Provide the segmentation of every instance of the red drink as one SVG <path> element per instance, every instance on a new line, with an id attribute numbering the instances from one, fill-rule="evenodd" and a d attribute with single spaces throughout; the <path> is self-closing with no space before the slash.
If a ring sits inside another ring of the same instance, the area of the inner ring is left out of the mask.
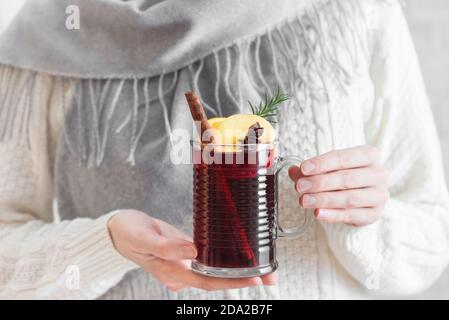
<path id="1" fill-rule="evenodd" d="M 308 214 L 301 225 L 286 230 L 276 222 L 279 213 L 277 207 L 277 177 L 282 170 L 290 165 L 298 165 L 303 161 L 298 157 L 278 158 L 275 154 L 276 142 L 274 138 L 274 129 L 264 116 L 270 118 L 275 115 L 275 107 L 289 98 L 278 90 L 274 98 L 265 97 L 265 102 L 256 107 L 250 105 L 254 114 L 238 114 L 225 118 L 216 118 L 208 120 L 198 95 L 191 91 L 186 93 L 186 97 L 192 117 L 196 124 L 200 142 L 192 142 L 192 148 L 194 177 L 193 186 L 194 242 L 198 251 L 198 255 L 191 265 L 193 271 L 206 276 L 232 278 L 260 276 L 275 271 L 277 267 L 275 252 L 275 241 L 277 237 L 296 237 L 304 232 L 310 220 Z M 220 141 L 233 141 L 227 145 L 219 145 Z"/>
<path id="2" fill-rule="evenodd" d="M 276 220 L 275 216 L 276 196 L 274 145 L 227 147 L 215 148 L 209 155 L 206 162 L 199 146 L 193 148 L 194 159 L 198 159 L 200 163 L 194 164 L 194 242 L 198 250 L 197 262 L 204 266 L 215 268 L 256 268 L 266 266 L 275 266 Z"/>

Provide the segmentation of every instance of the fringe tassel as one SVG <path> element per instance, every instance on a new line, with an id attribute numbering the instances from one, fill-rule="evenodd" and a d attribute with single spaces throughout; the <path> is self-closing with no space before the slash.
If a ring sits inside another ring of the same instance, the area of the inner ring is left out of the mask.
<path id="1" fill-rule="evenodd" d="M 19 78 L 19 72 L 13 74 L 11 82 L 7 84 L 6 89 L 6 93 L 3 93 L 2 105 L 4 106 L 13 103 L 12 99 L 13 99 L 15 91 L 14 89 L 18 90 L 17 89 Z M 5 139 L 5 135 L 9 126 L 14 119 L 10 117 L 10 114 L 14 108 L 1 108 L 2 113 L 1 116 L 2 122 L 4 126 L 0 132 L 0 138 L 1 140 Z M 15 103 L 20 104 L 20 100 Z"/>
<path id="2" fill-rule="evenodd" d="M 163 118 L 166 131 L 167 134 L 170 135 L 172 131 L 171 129 L 170 118 L 168 112 L 168 107 L 166 103 L 165 98 L 163 84 L 164 74 L 163 74 L 159 77 L 158 86 L 158 93 L 160 105 L 162 109 L 163 114 Z"/>
<path id="3" fill-rule="evenodd" d="M 230 85 L 230 78 L 232 67 L 230 48 L 226 47 L 225 49 L 224 47 L 225 58 L 225 62 L 226 68 L 224 81 L 223 81 L 226 93 L 231 99 L 233 103 L 237 108 L 238 109 L 242 108 L 232 92 Z"/>
<path id="4" fill-rule="evenodd" d="M 255 57 L 256 69 L 259 79 L 263 84 L 265 91 L 265 92 L 269 92 L 271 89 L 264 77 L 262 70 L 262 66 L 260 60 L 260 52 L 261 42 L 261 38 L 259 35 L 256 39 Z"/>
<path id="5" fill-rule="evenodd" d="M 237 88 L 238 96 L 239 108 L 240 112 L 244 112 L 242 108 L 244 103 L 243 100 L 242 82 L 243 66 L 243 52 L 244 52 L 242 43 L 238 42 L 235 47 L 237 55 Z"/>
<path id="6" fill-rule="evenodd" d="M 60 84 L 60 90 L 61 96 L 60 94 L 61 102 L 63 113 L 65 115 L 68 109 L 67 109 L 66 88 L 66 80 L 63 76 L 59 82 Z M 67 127 L 66 122 L 64 117 L 64 122 L 63 129 L 62 127 L 65 142 L 68 147 L 70 152 L 72 156 L 76 156 L 75 150 L 74 152 L 71 142 L 70 144 L 69 136 L 67 132 Z"/>
<path id="7" fill-rule="evenodd" d="M 33 101 L 33 96 L 32 92 L 34 91 L 36 72 L 29 72 L 9 67 L 2 67 L 0 77 L 2 90 L 0 90 L 0 142 L 7 141 L 14 143 L 21 144 L 25 143 L 28 149 L 31 145 L 29 131 Z"/>
<path id="8" fill-rule="evenodd" d="M 218 50 L 182 69 L 154 77 L 139 79 L 78 80 L 60 77 L 61 98 L 64 114 L 71 112 L 76 114 L 76 123 L 64 123 L 64 139 L 72 154 L 77 154 L 80 163 L 89 166 L 100 166 L 104 159 L 110 134 L 125 134 L 129 136 L 129 153 L 126 160 L 132 165 L 136 165 L 136 154 L 142 137 L 148 125 L 152 108 L 161 107 L 163 125 L 167 135 L 172 134 L 171 103 L 178 84 L 180 71 L 189 74 L 191 87 L 202 96 L 207 111 L 212 116 L 226 116 L 220 102 L 226 101 L 241 111 L 244 105 L 243 78 L 249 82 L 260 97 L 277 86 L 294 96 L 289 106 L 305 113 L 308 105 L 329 101 L 330 88 L 344 94 L 354 72 L 359 66 L 362 58 L 369 59 L 368 45 L 363 30 L 367 29 L 362 6 L 357 0 L 328 0 L 319 5 L 314 5 L 296 17 L 261 34 L 248 39 L 239 39 L 236 43 Z M 32 147 L 30 140 L 30 123 L 35 105 L 33 98 L 37 74 L 31 71 L 25 80 L 17 70 L 9 67 L 0 67 L 0 141 L 17 139 Z M 120 107 L 129 108 L 129 112 L 119 112 L 122 119 L 118 119 L 118 109 L 126 86 L 132 86 L 132 105 Z M 76 137 L 70 136 L 66 129 L 68 125 L 76 127 Z M 206 84 L 201 81 L 205 72 L 214 79 Z M 68 97 L 66 92 L 71 85 L 77 87 Z M 119 124 L 113 129 L 113 123 Z"/>
<path id="9" fill-rule="evenodd" d="M 215 72 L 217 79 L 215 83 L 214 90 L 215 105 L 219 113 L 220 118 L 221 117 L 223 116 L 223 112 L 222 107 L 220 101 L 220 90 L 221 80 L 220 82 L 221 76 L 221 71 L 220 60 L 216 51 L 214 51 L 213 54 L 213 58 L 215 62 Z"/>
<path id="10" fill-rule="evenodd" d="M 118 104 L 119 99 L 124 86 L 125 80 L 120 80 L 117 87 L 109 108 L 107 111 L 104 130 L 102 134 L 102 140 L 100 156 L 99 156 L 97 165 L 100 165 L 103 160 L 107 143 L 107 139 L 109 135 L 110 127 L 115 110 Z"/>

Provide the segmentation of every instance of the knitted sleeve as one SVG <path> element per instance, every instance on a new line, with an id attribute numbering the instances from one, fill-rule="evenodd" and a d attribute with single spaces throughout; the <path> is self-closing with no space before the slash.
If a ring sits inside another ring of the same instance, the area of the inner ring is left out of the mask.
<path id="1" fill-rule="evenodd" d="M 375 145 L 381 150 L 384 163 L 391 173 L 390 180 L 390 189 L 391 199 L 385 207 L 383 218 L 371 226 L 360 228 L 344 225 L 334 225 L 323 223 L 330 247 L 339 261 L 352 276 L 369 289 L 389 294 L 412 294 L 427 288 L 438 278 L 449 262 L 449 198 L 445 182 L 438 138 L 422 79 L 417 58 L 405 18 L 399 5 L 394 2 L 379 14 L 379 29 L 375 31 L 374 48 L 371 69 L 371 76 L 374 84 L 376 97 L 374 106 L 366 118 L 365 132 L 368 144 Z"/>
<path id="2" fill-rule="evenodd" d="M 4 66 L 0 66 L 0 298 L 14 299 L 19 298 L 28 298 L 87 299 L 96 298 L 118 282 L 126 272 L 135 267 L 118 253 L 113 247 L 107 228 L 107 221 L 114 213 L 107 214 L 96 220 L 86 219 L 78 219 L 60 222 L 54 221 L 52 214 L 52 191 L 51 174 L 52 160 L 50 147 L 56 131 L 57 124 L 51 111 L 60 107 L 61 101 L 53 92 L 54 79 L 49 76 Z M 31 92 L 28 96 L 23 92 Z"/>

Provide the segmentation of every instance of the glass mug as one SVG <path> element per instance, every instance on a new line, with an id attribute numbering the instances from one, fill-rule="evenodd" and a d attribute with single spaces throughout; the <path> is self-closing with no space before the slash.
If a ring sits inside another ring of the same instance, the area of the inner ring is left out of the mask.
<path id="1" fill-rule="evenodd" d="M 273 272 L 277 269 L 275 240 L 279 237 L 293 238 L 303 234 L 311 220 L 307 211 L 303 223 L 295 228 L 285 229 L 278 223 L 278 177 L 281 170 L 291 165 L 302 163 L 301 158 L 292 156 L 284 158 L 278 157 L 276 151 L 277 142 L 267 143 L 228 145 L 205 145 L 192 141 L 193 179 L 193 228 L 194 242 L 199 253 L 192 263 L 192 271 L 207 276 L 227 278 L 237 278 L 259 276 Z"/>

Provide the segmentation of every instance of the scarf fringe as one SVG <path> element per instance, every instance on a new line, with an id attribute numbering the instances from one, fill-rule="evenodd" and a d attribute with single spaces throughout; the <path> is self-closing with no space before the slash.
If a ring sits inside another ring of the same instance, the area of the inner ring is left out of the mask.
<path id="1" fill-rule="evenodd" d="M 151 108 L 161 107 L 165 132 L 169 137 L 173 129 L 170 119 L 170 107 L 183 69 L 187 70 L 191 88 L 198 92 L 203 99 L 207 113 L 211 116 L 224 116 L 220 101 L 225 99 L 233 104 L 236 110 L 246 112 L 242 83 L 244 76 L 260 97 L 277 87 L 291 94 L 292 98 L 287 104 L 303 113 L 308 106 L 315 103 L 323 104 L 330 101 L 331 86 L 344 95 L 354 73 L 360 65 L 360 55 L 369 60 L 369 49 L 365 31 L 367 27 L 363 9 L 358 0 L 341 0 L 315 4 L 297 16 L 261 34 L 255 35 L 218 50 L 184 68 L 155 77 L 139 79 L 91 79 L 83 80 L 59 77 L 59 88 L 63 111 L 66 115 L 71 107 L 76 108 L 77 124 L 65 123 L 63 132 L 65 141 L 71 153 L 78 157 L 80 164 L 94 167 L 102 164 L 111 134 L 126 134 L 129 138 L 129 153 L 126 160 L 132 165 L 136 164 L 136 153 L 148 124 Z M 35 106 L 37 72 L 15 71 L 10 67 L 1 67 L 0 72 L 0 141 L 14 140 L 19 143 L 26 143 L 28 149 L 32 147 L 30 136 L 30 123 Z M 129 108 L 129 112 L 116 127 L 112 128 L 125 84 L 132 82 L 133 104 Z M 210 96 L 206 95 L 202 78 L 204 72 L 209 76 L 213 73 L 214 79 Z M 76 125 L 77 137 L 70 136 L 65 127 Z M 21 72 L 29 72 L 25 80 L 20 76 Z M 162 138 L 150 143 L 157 144 L 166 140 Z M 73 93 L 68 94 L 70 86 L 76 88 Z M 262 63 L 269 57 L 272 63 Z M 140 108 L 144 108 L 143 117 Z M 83 101 L 90 102 L 83 105 Z"/>

